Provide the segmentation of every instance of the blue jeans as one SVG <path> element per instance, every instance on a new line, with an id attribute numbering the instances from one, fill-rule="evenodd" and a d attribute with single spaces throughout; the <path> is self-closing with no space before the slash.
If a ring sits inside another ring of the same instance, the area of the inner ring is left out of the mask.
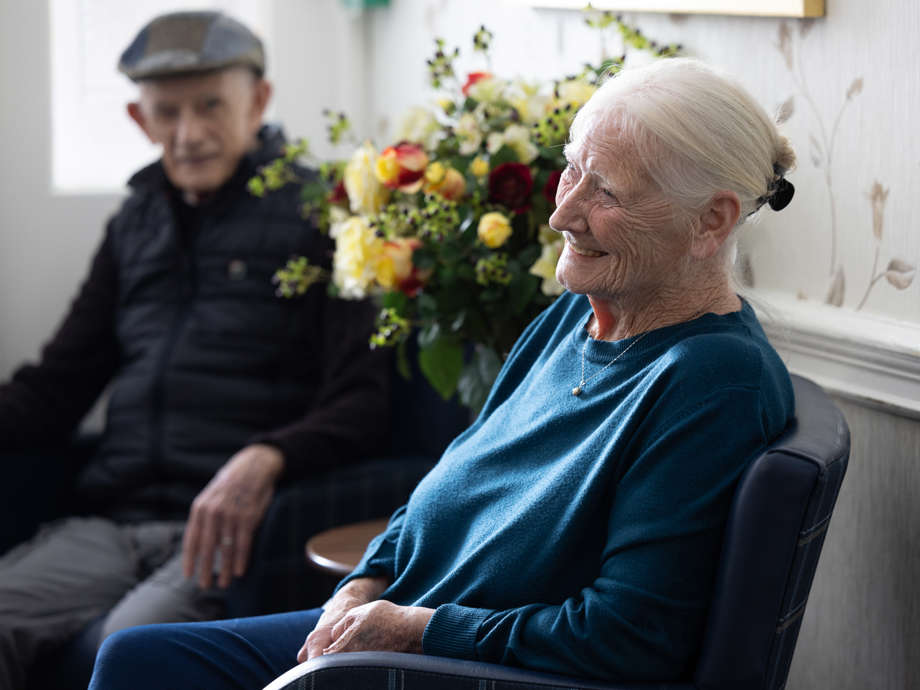
<path id="1" fill-rule="evenodd" d="M 321 614 L 322 608 L 288 613 L 210 622 L 148 625 L 124 630 L 106 639 L 98 654 L 89 690 L 121 690 L 128 687 L 134 690 L 195 689 L 232 690 L 259 690 L 276 677 L 297 664 L 296 655 L 310 631 L 314 628 Z"/>

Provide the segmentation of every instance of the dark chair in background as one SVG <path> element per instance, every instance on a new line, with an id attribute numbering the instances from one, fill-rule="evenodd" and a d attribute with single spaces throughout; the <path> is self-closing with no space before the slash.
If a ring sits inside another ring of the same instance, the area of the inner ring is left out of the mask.
<path id="1" fill-rule="evenodd" d="M 822 390 L 805 378 L 793 377 L 796 399 L 796 419 L 784 435 L 754 461 L 739 481 L 727 525 L 712 606 L 692 683 L 618 684 L 586 681 L 497 665 L 420 655 L 377 652 L 342 654 L 320 657 L 293 669 L 269 686 L 273 689 L 356 690 L 391 688 L 454 690 L 556 688 L 615 690 L 779 690 L 784 687 L 806 603 L 829 521 L 848 462 L 850 445 L 848 425 L 839 410 Z"/>

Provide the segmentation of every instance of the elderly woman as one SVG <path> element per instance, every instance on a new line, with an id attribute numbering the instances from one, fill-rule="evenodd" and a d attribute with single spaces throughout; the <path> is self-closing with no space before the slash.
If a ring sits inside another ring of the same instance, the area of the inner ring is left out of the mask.
<path id="1" fill-rule="evenodd" d="M 793 416 L 793 394 L 786 369 L 767 341 L 750 306 L 735 293 L 730 271 L 736 225 L 765 204 L 781 209 L 793 192 L 783 176 L 795 155 L 762 109 L 736 84 L 694 60 L 671 59 L 621 73 L 601 87 L 574 120 L 551 226 L 566 239 L 556 275 L 568 291 L 527 328 L 510 354 L 478 419 L 452 444 L 322 610 L 222 622 L 137 628 L 108 639 L 100 655 L 92 688 L 259 687 L 294 664 L 322 654 L 364 650 L 397 650 L 509 664 L 566 674 L 614 680 L 679 679 L 690 675 L 705 623 L 724 526 L 736 479 Z"/>

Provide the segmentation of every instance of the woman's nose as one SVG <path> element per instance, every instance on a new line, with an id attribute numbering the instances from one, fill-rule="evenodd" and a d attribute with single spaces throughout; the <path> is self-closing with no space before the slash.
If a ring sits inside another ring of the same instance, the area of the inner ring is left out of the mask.
<path id="1" fill-rule="evenodd" d="M 549 219 L 549 224 L 552 229 L 558 232 L 568 231 L 573 232 L 584 232 L 587 228 L 587 222 L 579 187 L 575 187 L 557 198 L 558 205 Z"/>

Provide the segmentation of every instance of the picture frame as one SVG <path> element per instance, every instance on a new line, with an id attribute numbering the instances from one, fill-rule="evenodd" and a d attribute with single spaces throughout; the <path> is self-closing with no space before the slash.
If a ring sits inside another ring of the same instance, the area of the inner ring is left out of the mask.
<path id="1" fill-rule="evenodd" d="M 687 14 L 711 14 L 779 17 L 822 17 L 825 13 L 825 0 L 591 0 L 592 7 L 599 10 L 607 10 Z M 589 0 L 509 0 L 518 4 L 527 5 L 532 7 L 582 10 L 587 4 Z"/>

